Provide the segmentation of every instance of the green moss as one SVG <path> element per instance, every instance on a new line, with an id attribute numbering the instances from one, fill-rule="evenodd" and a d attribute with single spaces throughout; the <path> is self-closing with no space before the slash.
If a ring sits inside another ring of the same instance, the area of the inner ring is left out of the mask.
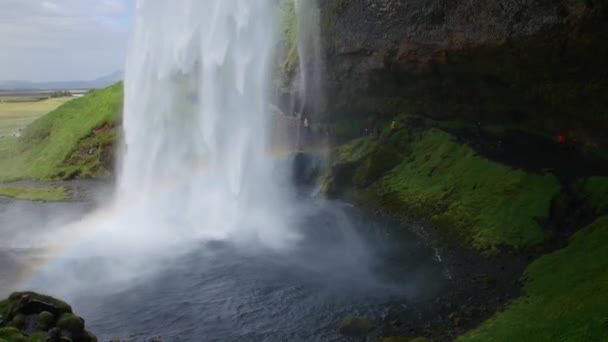
<path id="1" fill-rule="evenodd" d="M 4 317 L 8 317 L 8 316 L 10 309 L 10 303 L 8 299 L 0 301 L 0 316 Z"/>
<path id="2" fill-rule="evenodd" d="M 26 342 L 26 338 L 21 334 L 19 330 L 13 327 L 8 327 L 4 328 L 0 328 L 0 339 L 4 339 L 8 342 Z"/>
<path id="3" fill-rule="evenodd" d="M 31 335 L 27 338 L 27 342 L 45 342 L 46 340 L 47 333 L 45 332 L 38 332 Z"/>
<path id="4" fill-rule="evenodd" d="M 353 140 L 337 148 L 334 158 L 335 162 L 340 163 L 350 162 L 354 162 L 359 161 L 375 150 L 378 145 L 378 140 L 373 137 L 369 136 Z"/>
<path id="5" fill-rule="evenodd" d="M 529 266 L 525 273 L 525 296 L 517 300 L 506 309 L 459 339 L 460 342 L 479 341 L 608 341 L 608 271 L 608 249 L 605 244 L 608 239 L 608 216 L 604 216 L 575 235 L 568 246 L 549 255 L 542 257 Z"/>
<path id="6" fill-rule="evenodd" d="M 366 334 L 373 330 L 373 326 L 372 322 L 368 319 L 364 317 L 351 317 L 343 320 L 340 324 L 339 330 L 342 334 L 349 335 L 361 335 Z"/>
<path id="7" fill-rule="evenodd" d="M 519 248 L 530 247 L 548 238 L 542 227 L 542 222 L 549 217 L 552 199 L 562 190 L 558 179 L 551 174 L 539 175 L 526 173 L 480 157 L 469 147 L 455 142 L 450 134 L 434 128 L 424 132 L 417 138 L 408 136 L 408 130 L 402 129 L 380 139 L 369 137 L 354 140 L 336 149 L 333 157 L 334 165 L 326 189 L 334 196 L 353 186 L 362 189 L 353 195 L 361 200 L 374 202 L 390 212 L 400 213 L 406 210 L 411 214 L 431 219 L 434 224 L 458 237 L 470 247 L 488 253 L 495 253 L 501 245 Z"/>
<path id="8" fill-rule="evenodd" d="M 579 181 L 579 185 L 583 193 L 586 197 L 586 199 L 592 206 L 598 215 L 600 215 L 608 213 L 608 177 L 592 177 L 587 179 Z"/>
<path id="9" fill-rule="evenodd" d="M 18 314 L 13 318 L 11 322 L 9 322 L 7 326 L 15 328 L 20 330 L 21 329 L 24 327 L 26 317 L 22 314 Z"/>
<path id="10" fill-rule="evenodd" d="M 391 169 L 401 162 L 401 157 L 391 145 L 381 145 L 366 157 L 359 166 L 355 172 L 353 179 L 354 184 L 359 187 L 366 187 L 382 176 L 383 174 Z"/>
<path id="11" fill-rule="evenodd" d="M 66 330 L 70 332 L 80 332 L 84 330 L 84 320 L 76 315 L 70 313 L 66 313 L 61 316 L 57 323 L 57 326 L 62 329 Z"/>
<path id="12" fill-rule="evenodd" d="M 38 293 L 27 291 L 29 292 L 16 292 L 12 293 L 6 301 L 5 307 L 6 317 L 11 310 L 19 301 L 23 296 L 28 296 L 33 299 L 48 303 L 59 309 L 63 313 L 71 313 L 72 311 L 71 306 L 64 302 L 53 297 L 39 294 Z"/>
<path id="13" fill-rule="evenodd" d="M 4 139 L 0 141 L 0 181 L 20 179 L 47 179 L 68 178 L 71 174 L 67 172 L 70 167 L 69 159 L 76 151 L 83 154 L 80 143 L 93 135 L 95 130 L 107 125 L 113 127 L 118 124 L 122 108 L 123 92 L 122 82 L 102 90 L 96 91 L 86 96 L 76 99 L 65 104 L 34 122 L 24 130 L 23 135 L 17 139 Z M 73 174 L 86 174 L 89 169 L 78 172 L 71 170 Z"/>
<path id="14" fill-rule="evenodd" d="M 430 342 L 430 340 L 426 338 L 421 337 L 415 338 L 395 337 L 386 337 L 388 338 L 383 338 L 375 340 L 375 342 Z"/>
<path id="15" fill-rule="evenodd" d="M 0 196 L 5 196 L 13 198 L 22 200 L 39 201 L 51 202 L 56 201 L 61 201 L 66 200 L 70 198 L 67 188 L 63 187 L 41 188 L 27 188 L 21 187 L 1 188 L 0 186 Z"/>
<path id="16" fill-rule="evenodd" d="M 380 198 L 390 198 L 419 215 L 431 216 L 434 223 L 456 235 L 478 250 L 495 250 L 500 244 L 518 248 L 532 246 L 544 240 L 546 235 L 541 226 L 540 222 L 548 217 L 552 199 L 559 193 L 561 187 L 559 181 L 552 175 L 533 175 L 490 161 L 479 156 L 469 147 L 455 143 L 450 135 L 442 131 L 432 129 L 411 145 L 412 155 L 391 171 L 372 188 L 374 195 Z"/>
<path id="17" fill-rule="evenodd" d="M 46 311 L 42 312 L 38 315 L 37 326 L 38 330 L 47 331 L 52 327 L 55 320 L 55 318 L 53 314 L 49 312 Z"/>
<path id="18" fill-rule="evenodd" d="M 89 342 L 97 342 L 98 340 L 96 336 L 91 332 L 87 330 L 86 333 L 89 339 Z"/>

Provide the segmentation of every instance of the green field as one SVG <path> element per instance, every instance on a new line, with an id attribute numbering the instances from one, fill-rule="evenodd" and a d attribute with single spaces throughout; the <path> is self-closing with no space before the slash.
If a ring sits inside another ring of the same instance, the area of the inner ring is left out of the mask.
<path id="1" fill-rule="evenodd" d="M 57 108 L 61 105 L 73 99 L 73 97 L 65 97 L 61 98 L 55 98 L 43 100 L 38 100 L 30 99 L 30 101 L 4 101 L 0 100 L 0 137 L 11 136 L 21 128 L 24 128 L 32 122 L 42 116 Z"/>
<path id="2" fill-rule="evenodd" d="M 122 109 L 123 89 L 122 82 L 104 89 L 94 91 L 87 95 L 73 100 L 65 99 L 47 100 L 59 107 L 40 117 L 23 129 L 21 136 L 17 138 L 11 137 L 0 139 L 0 182 L 22 179 L 40 180 L 57 179 L 87 178 L 106 175 L 112 167 L 114 144 L 117 135 L 115 127 L 119 123 Z M 19 103 L 5 103 L 6 108 L 19 108 Z M 60 106 L 61 102 L 70 101 Z"/>

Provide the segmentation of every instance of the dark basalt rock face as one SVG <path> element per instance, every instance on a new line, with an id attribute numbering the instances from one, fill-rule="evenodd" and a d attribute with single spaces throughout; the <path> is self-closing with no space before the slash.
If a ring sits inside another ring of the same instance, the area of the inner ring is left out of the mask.
<path id="1" fill-rule="evenodd" d="M 608 97 L 604 96 L 608 88 L 608 0 L 475 0 L 469 1 L 421 0 L 318 0 L 321 12 L 323 50 L 325 55 L 324 82 L 328 105 L 325 112 L 333 118 L 354 117 L 388 117 L 396 113 L 420 114 L 439 119 L 461 120 L 513 126 L 535 131 L 548 136 L 565 133 L 595 150 L 608 146 L 608 135 L 604 133 L 608 124 Z"/>

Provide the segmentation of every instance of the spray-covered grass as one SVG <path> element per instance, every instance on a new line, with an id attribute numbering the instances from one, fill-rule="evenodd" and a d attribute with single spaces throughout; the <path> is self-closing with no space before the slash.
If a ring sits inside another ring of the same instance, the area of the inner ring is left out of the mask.
<path id="1" fill-rule="evenodd" d="M 541 224 L 550 214 L 551 202 L 561 189 L 559 181 L 551 174 L 530 174 L 481 157 L 469 147 L 455 142 L 450 134 L 437 129 L 431 129 L 416 137 L 409 137 L 405 130 L 400 130 L 389 136 L 384 135 L 381 139 L 370 137 L 355 140 L 337 149 L 334 158 L 338 165 L 347 165 L 351 171 L 345 172 L 351 185 L 389 211 L 398 212 L 406 211 L 412 214 L 431 219 L 435 225 L 454 235 L 473 248 L 488 253 L 496 252 L 501 245 L 516 248 L 526 248 L 542 242 L 548 236 Z"/>
<path id="2" fill-rule="evenodd" d="M 588 202 L 592 205 L 597 214 L 604 214 L 608 213 L 608 177 L 591 177 L 580 182 L 579 185 Z"/>
<path id="3" fill-rule="evenodd" d="M 560 182 L 553 175 L 534 175 L 519 171 L 478 156 L 470 147 L 453 142 L 450 134 L 433 129 L 424 134 L 421 139 L 412 144 L 410 157 L 385 175 L 383 179 L 374 186 L 373 191 L 381 198 L 395 199 L 414 212 L 420 214 L 431 214 L 434 223 L 454 233 L 478 250 L 496 249 L 499 245 L 507 245 L 517 248 L 528 247 L 543 241 L 546 237 L 540 222 L 548 217 L 552 200 L 560 191 Z"/>
<path id="4" fill-rule="evenodd" d="M 353 162 L 358 161 L 372 152 L 377 147 L 378 143 L 376 138 L 369 136 L 368 137 L 358 138 L 338 147 L 336 151 L 337 153 L 336 157 L 339 162 Z"/>
<path id="5" fill-rule="evenodd" d="M 84 159 L 93 150 L 99 150 L 98 146 L 82 146 L 82 142 L 98 133 L 106 134 L 110 131 L 99 129 L 106 126 L 113 127 L 119 122 L 123 96 L 122 82 L 105 89 L 96 91 L 88 95 L 68 102 L 46 115 L 35 121 L 24 130 L 21 138 L 0 140 L 0 180 L 31 179 L 53 179 L 95 174 L 97 165 L 85 162 L 78 165 L 70 163 L 72 154 L 77 153 Z"/>
<path id="6" fill-rule="evenodd" d="M 575 235 L 567 247 L 539 259 L 529 266 L 525 274 L 525 296 L 515 301 L 505 311 L 498 314 L 458 340 L 462 342 L 485 341 L 608 341 L 608 249 L 606 245 L 608 238 L 608 217 L 604 216 Z"/>
<path id="7" fill-rule="evenodd" d="M 69 199 L 70 197 L 68 190 L 64 187 L 38 188 L 12 187 L 8 187 L 6 188 L 0 187 L 0 196 L 4 196 L 22 200 L 39 201 L 51 202 L 56 201 L 61 201 Z"/>

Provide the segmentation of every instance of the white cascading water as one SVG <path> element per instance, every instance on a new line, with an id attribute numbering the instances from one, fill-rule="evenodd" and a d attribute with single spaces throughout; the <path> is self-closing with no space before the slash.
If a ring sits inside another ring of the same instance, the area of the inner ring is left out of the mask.
<path id="1" fill-rule="evenodd" d="M 183 0 L 177 6 L 172 2 L 160 0 L 140 0 L 138 4 L 138 13 L 128 57 L 126 72 L 124 126 L 126 151 L 119 180 L 118 197 L 123 198 L 162 197 L 151 201 L 150 209 L 160 222 L 173 210 L 180 212 L 180 219 L 192 227 L 197 235 L 220 238 L 236 234 L 255 235 L 272 246 L 279 246 L 285 238 L 284 222 L 276 222 L 285 200 L 272 177 L 271 162 L 268 157 L 269 81 L 275 31 L 275 6 L 271 0 Z M 165 187 L 180 189 L 168 198 Z"/>
<path id="2" fill-rule="evenodd" d="M 321 28 L 321 19 L 320 10 L 316 1 L 306 0 L 294 0 L 297 22 L 298 52 L 299 63 L 297 92 L 296 96 L 299 97 L 300 108 L 296 108 L 299 113 L 305 110 L 311 114 L 315 114 L 319 116 L 320 110 L 323 106 L 323 94 L 321 77 L 323 63 L 322 59 Z"/>
<path id="3" fill-rule="evenodd" d="M 135 278 L 157 272 L 167 260 L 200 248 L 202 242 L 213 240 L 227 241 L 249 248 L 287 249 L 299 237 L 292 222 L 296 208 L 290 204 L 290 188 L 280 185 L 272 171 L 274 165 L 269 155 L 270 71 L 276 34 L 274 25 L 277 9 L 274 0 L 181 0 L 178 4 L 164 0 L 138 0 L 137 15 L 128 55 L 125 80 L 124 135 L 124 155 L 121 163 L 115 200 L 109 209 L 97 211 L 83 221 L 65 228 L 62 234 L 56 234 L 61 244 L 72 240 L 60 259 L 49 269 L 65 278 L 75 278 L 69 285 L 82 287 L 128 284 Z M 76 268 L 63 264 L 65 260 L 76 260 L 81 264 L 92 257 L 102 263 L 94 266 L 95 274 L 78 269 L 69 276 L 65 273 Z M 71 293 L 64 281 L 56 281 L 64 286 L 57 291 Z M 55 283 L 45 275 L 39 281 L 44 284 Z"/>

